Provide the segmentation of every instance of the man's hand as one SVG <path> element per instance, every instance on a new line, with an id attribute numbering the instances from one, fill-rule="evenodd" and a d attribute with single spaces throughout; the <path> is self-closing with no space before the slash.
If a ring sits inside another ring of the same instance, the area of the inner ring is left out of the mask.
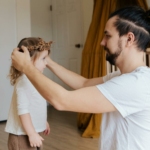
<path id="1" fill-rule="evenodd" d="M 50 65 L 52 61 L 50 57 L 51 56 L 47 56 L 46 58 L 47 66 L 49 66 Z"/>
<path id="2" fill-rule="evenodd" d="M 37 133 L 33 133 L 35 134 L 28 135 L 29 137 L 30 146 L 33 147 L 41 147 L 42 146 L 42 142 L 44 139 Z"/>
<path id="3" fill-rule="evenodd" d="M 12 53 L 11 57 L 12 59 L 12 65 L 18 70 L 22 72 L 24 72 L 27 67 L 33 63 L 31 63 L 31 59 L 29 53 L 29 52 L 25 46 L 22 46 L 21 49 L 23 52 L 21 52 L 20 53 L 19 48 L 15 48 Z"/>

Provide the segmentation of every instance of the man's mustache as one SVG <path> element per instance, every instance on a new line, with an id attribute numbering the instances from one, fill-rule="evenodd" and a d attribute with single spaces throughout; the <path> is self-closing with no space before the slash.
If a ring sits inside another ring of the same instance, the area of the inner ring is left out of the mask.
<path id="1" fill-rule="evenodd" d="M 109 54 L 109 49 L 105 46 L 104 45 L 104 50 L 108 52 Z"/>

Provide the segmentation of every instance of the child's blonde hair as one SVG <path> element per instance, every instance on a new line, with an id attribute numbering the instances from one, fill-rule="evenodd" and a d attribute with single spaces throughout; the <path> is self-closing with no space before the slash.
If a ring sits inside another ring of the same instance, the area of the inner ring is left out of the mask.
<path id="1" fill-rule="evenodd" d="M 41 51 L 48 50 L 48 55 L 50 52 L 50 48 L 52 41 L 51 41 L 47 43 L 45 41 L 44 42 L 42 38 L 30 37 L 29 38 L 25 38 L 20 41 L 18 45 L 18 48 L 20 48 L 19 52 L 20 50 L 22 53 L 21 46 L 23 46 L 27 47 L 27 48 L 29 52 L 31 58 L 32 56 L 32 60 L 35 61 L 35 60 L 38 56 Z M 23 73 L 19 71 L 11 65 L 9 74 L 10 80 L 11 85 L 14 85 L 16 82 L 17 78 L 21 76 L 22 74 Z"/>

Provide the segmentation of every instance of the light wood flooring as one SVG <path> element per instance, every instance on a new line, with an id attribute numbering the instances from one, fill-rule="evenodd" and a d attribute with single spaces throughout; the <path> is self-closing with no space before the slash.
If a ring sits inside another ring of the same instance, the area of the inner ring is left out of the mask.
<path id="1" fill-rule="evenodd" d="M 77 113 L 69 112 L 62 112 L 55 110 L 52 106 L 48 106 L 48 121 L 50 125 L 51 131 L 50 135 L 48 136 L 44 136 L 44 150 L 98 150 L 98 139 L 86 138 L 82 138 L 80 133 L 77 128 Z M 4 130 L 6 122 L 0 122 L 0 150 L 7 150 L 7 140 L 8 134 L 4 132 Z"/>

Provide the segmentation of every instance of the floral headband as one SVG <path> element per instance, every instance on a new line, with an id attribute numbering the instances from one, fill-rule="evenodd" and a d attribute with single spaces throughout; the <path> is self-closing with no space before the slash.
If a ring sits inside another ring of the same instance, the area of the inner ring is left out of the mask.
<path id="1" fill-rule="evenodd" d="M 29 52 L 35 50 L 39 51 L 50 50 L 50 47 L 53 42 L 52 41 L 48 42 L 46 42 L 40 38 L 39 37 L 39 41 L 38 45 L 32 46 L 27 46 L 27 47 L 29 51 Z"/>

